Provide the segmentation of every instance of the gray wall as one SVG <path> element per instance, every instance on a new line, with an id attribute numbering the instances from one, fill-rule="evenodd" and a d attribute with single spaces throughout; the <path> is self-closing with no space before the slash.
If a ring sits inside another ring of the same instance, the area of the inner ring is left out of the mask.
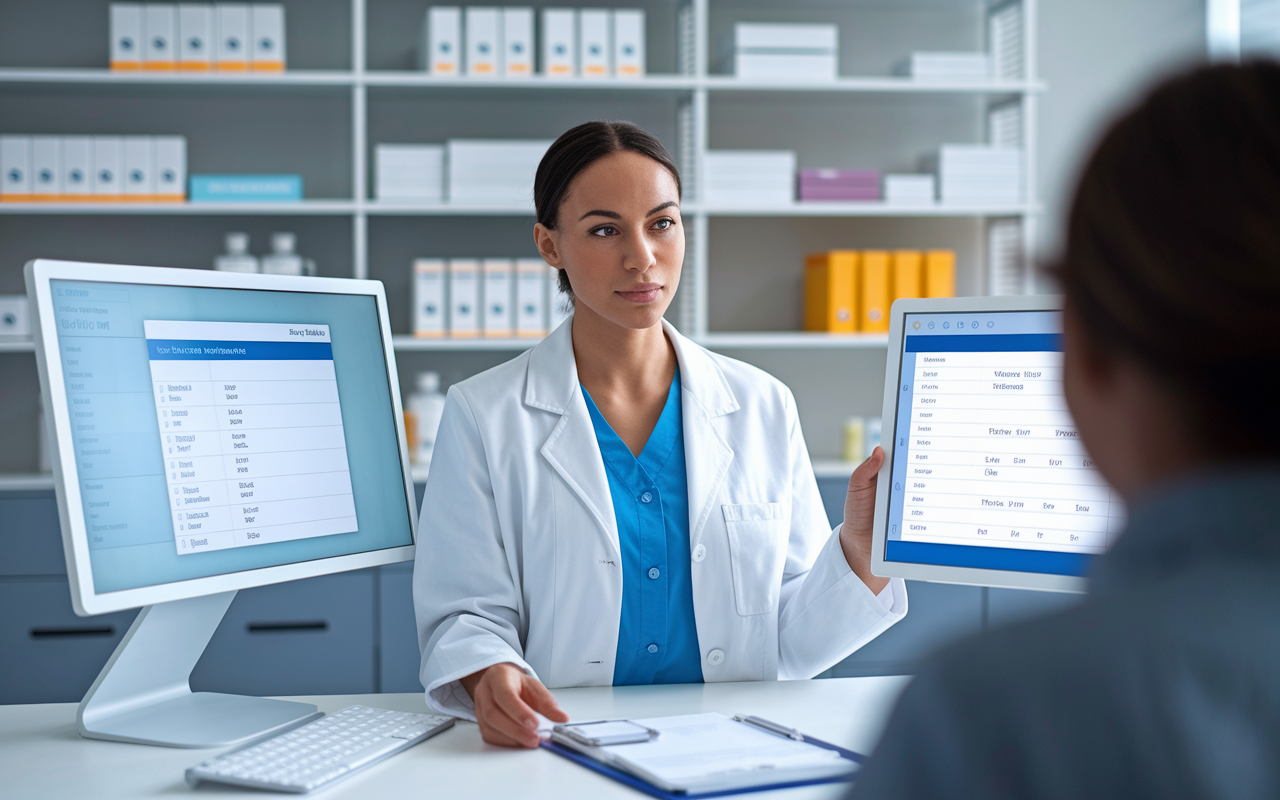
<path id="1" fill-rule="evenodd" d="M 1155 81 L 1170 72 L 1202 61 L 1206 54 L 1204 0 L 1041 0 L 1039 24 L 1039 73 L 1049 88 L 1040 101 L 1038 179 L 1045 212 L 1040 232 L 1041 256 L 1051 255 L 1058 247 L 1077 172 L 1112 117 L 1139 97 Z"/>

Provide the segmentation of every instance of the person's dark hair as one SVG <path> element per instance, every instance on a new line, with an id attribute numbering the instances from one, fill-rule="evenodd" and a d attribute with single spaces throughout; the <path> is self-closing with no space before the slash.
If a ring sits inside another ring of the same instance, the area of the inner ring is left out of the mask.
<path id="1" fill-rule="evenodd" d="M 1163 83 L 1112 126 L 1093 153 L 1079 181 L 1070 214 L 1064 252 L 1056 271 L 1068 299 L 1095 344 L 1133 359 L 1162 381 L 1190 418 L 1194 445 L 1212 459 L 1280 458 L 1280 428 L 1258 412 L 1276 401 L 1280 381 L 1280 64 L 1261 62 L 1202 68 Z"/>
<path id="2" fill-rule="evenodd" d="M 633 123 L 622 121 L 592 121 L 577 126 L 562 134 L 545 153 L 536 171 L 533 192 L 537 221 L 549 229 L 556 229 L 559 211 L 573 180 L 585 169 L 600 158 L 619 152 L 632 152 L 649 157 L 670 172 L 676 183 L 678 195 L 682 193 L 679 170 L 667 150 L 657 138 Z M 558 270 L 558 287 L 572 298 L 572 290 L 565 269 Z"/>

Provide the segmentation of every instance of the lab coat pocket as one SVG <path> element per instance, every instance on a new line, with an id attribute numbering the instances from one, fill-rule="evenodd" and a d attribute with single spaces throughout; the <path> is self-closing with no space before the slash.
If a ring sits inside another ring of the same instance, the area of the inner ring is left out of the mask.
<path id="1" fill-rule="evenodd" d="M 730 547 L 732 577 L 734 585 L 737 612 L 743 616 L 765 614 L 775 611 L 779 601 L 782 575 L 789 536 L 790 503 L 754 503 L 722 506 Z"/>

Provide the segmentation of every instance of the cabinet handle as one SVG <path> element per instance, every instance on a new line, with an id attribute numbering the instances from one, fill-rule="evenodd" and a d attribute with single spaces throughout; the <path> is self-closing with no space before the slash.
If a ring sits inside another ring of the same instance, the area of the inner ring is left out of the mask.
<path id="1" fill-rule="evenodd" d="M 29 635 L 34 639 L 53 639 L 81 637 L 110 637 L 116 632 L 113 626 L 102 626 L 100 627 L 56 628 L 32 628 Z"/>
<path id="2" fill-rule="evenodd" d="M 249 634 L 262 633 L 294 632 L 313 631 L 326 631 L 329 626 L 327 621 L 320 620 L 318 621 L 272 622 L 248 623 L 246 627 Z"/>

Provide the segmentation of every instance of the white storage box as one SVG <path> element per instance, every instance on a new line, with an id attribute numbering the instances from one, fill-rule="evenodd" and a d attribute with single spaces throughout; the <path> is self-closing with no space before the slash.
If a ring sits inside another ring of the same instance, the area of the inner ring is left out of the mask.
<path id="1" fill-rule="evenodd" d="M 18 338 L 29 338 L 32 334 L 30 325 L 28 300 L 26 295 L 0 295 L 0 339 L 13 337 Z"/>
<path id="2" fill-rule="evenodd" d="M 420 51 L 420 67 L 434 75 L 445 77 L 456 77 L 461 73 L 462 29 L 462 13 L 460 7 L 448 7 L 434 6 L 429 8 L 424 18 L 424 26 Z"/>
<path id="3" fill-rule="evenodd" d="M 915 52 L 897 66 L 896 73 L 918 79 L 983 79 L 991 77 L 990 57 L 985 53 L 976 52 L 972 53 Z"/>
<path id="4" fill-rule="evenodd" d="M 941 203 L 946 204 L 1015 204 L 1021 201 L 1023 153 L 1021 149 L 972 145 L 944 145 L 938 150 L 937 169 Z"/>
<path id="5" fill-rule="evenodd" d="M 895 205 L 929 205 L 935 203 L 936 197 L 935 176 L 927 174 L 886 174 L 883 178 L 883 197 L 886 204 Z"/>
<path id="6" fill-rule="evenodd" d="M 482 260 L 483 286 L 483 308 L 481 325 L 484 336 L 494 338 L 508 338 L 514 335 L 515 323 L 513 304 L 513 260 L 504 258 L 487 258 Z"/>
<path id="7" fill-rule="evenodd" d="M 576 63 L 577 53 L 577 13 L 574 9 L 554 8 L 545 8 L 542 14 L 542 68 L 545 76 L 561 78 L 574 77 L 577 73 Z"/>
<path id="8" fill-rule="evenodd" d="M 582 9 L 578 12 L 579 20 L 579 70 L 582 78 L 608 78 L 612 73 L 610 62 L 612 53 L 610 38 L 612 23 L 612 12 L 605 9 Z"/>
<path id="9" fill-rule="evenodd" d="M 450 259 L 448 263 L 447 282 L 447 293 L 449 305 L 448 332 L 450 336 L 468 338 L 478 336 L 480 319 L 480 262 L 476 259 Z"/>
<path id="10" fill-rule="evenodd" d="M 645 11 L 636 9 L 616 9 L 613 13 L 613 51 L 614 73 L 616 77 L 629 79 L 644 77 L 646 69 Z"/>
<path id="11" fill-rule="evenodd" d="M 138 70 L 142 68 L 143 48 L 143 9 L 141 4 L 111 3 L 109 9 L 110 47 L 109 65 L 112 70 Z"/>
<path id="12" fill-rule="evenodd" d="M 421 258 L 414 261 L 414 277 L 412 291 L 412 297 L 414 306 L 413 331 L 415 336 L 431 338 L 444 337 L 446 330 L 445 322 L 447 302 L 445 290 L 446 271 L 444 259 L 434 258 Z"/>
<path id="13" fill-rule="evenodd" d="M 505 77 L 520 78 L 532 76 L 534 70 L 533 37 L 533 9 L 526 7 L 511 7 L 502 9 L 503 74 Z"/>
<path id="14" fill-rule="evenodd" d="M 797 159 L 795 151 L 749 151 L 724 150 L 707 152 L 704 157 L 707 203 L 722 205 L 788 205 L 794 202 Z"/>
<path id="15" fill-rule="evenodd" d="M 465 72 L 468 77 L 492 78 L 500 75 L 502 70 L 501 59 L 501 38 L 499 9 L 495 7 L 466 7 L 465 12 L 464 36 L 467 44 L 466 51 Z"/>
<path id="16" fill-rule="evenodd" d="M 443 171 L 444 147 L 439 145 L 394 144 L 378 144 L 375 149 L 376 172 L 375 181 L 376 198 L 380 201 L 396 201 L 439 202 L 443 201 Z"/>
<path id="17" fill-rule="evenodd" d="M 736 77 L 743 80 L 764 81 L 834 81 L 837 75 L 838 53 L 838 30 L 835 25 L 819 24 L 774 24 L 736 23 L 733 34 L 733 72 Z"/>
<path id="18" fill-rule="evenodd" d="M 62 193 L 61 139 L 56 136 L 32 136 L 31 141 L 31 193 L 34 199 L 51 201 L 59 199 Z"/>
<path id="19" fill-rule="evenodd" d="M 532 207 L 532 187 L 537 165 L 552 142 L 548 140 L 483 140 L 455 139 L 448 142 L 446 148 L 448 163 L 448 196 L 451 203 L 508 204 Z"/>
<path id="20" fill-rule="evenodd" d="M 283 71 L 286 67 L 285 10 L 283 4 L 253 4 L 251 8 L 250 31 L 250 65 L 253 70 L 264 71 Z"/>

